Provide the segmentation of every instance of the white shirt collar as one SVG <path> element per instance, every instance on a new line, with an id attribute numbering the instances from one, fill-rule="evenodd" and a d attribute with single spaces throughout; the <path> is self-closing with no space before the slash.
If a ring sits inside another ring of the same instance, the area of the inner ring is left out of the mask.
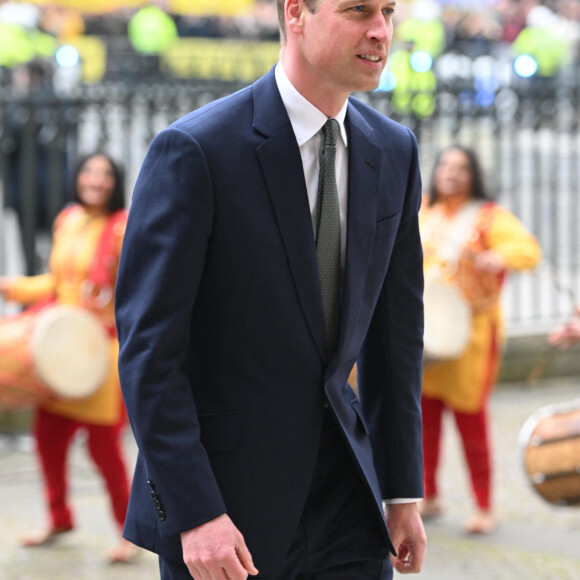
<path id="1" fill-rule="evenodd" d="M 299 148 L 308 141 L 320 131 L 328 119 L 324 114 L 297 91 L 288 78 L 284 70 L 281 62 L 278 62 L 275 68 L 275 78 L 283 102 L 291 122 L 297 141 Z M 339 112 L 334 118 L 338 121 L 340 128 L 340 132 L 345 148 L 347 145 L 347 137 L 344 122 L 348 104 L 348 99 Z"/>

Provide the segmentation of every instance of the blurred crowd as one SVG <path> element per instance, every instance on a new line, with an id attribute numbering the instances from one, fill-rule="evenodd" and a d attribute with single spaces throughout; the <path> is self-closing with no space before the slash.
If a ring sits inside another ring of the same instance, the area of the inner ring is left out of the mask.
<path id="1" fill-rule="evenodd" d="M 471 56 L 483 54 L 492 54 L 499 47 L 512 45 L 526 28 L 544 28 L 556 33 L 569 44 L 571 59 L 577 60 L 580 37 L 580 0 L 492 0 L 486 1 L 466 0 L 455 5 L 442 3 L 442 16 L 446 32 L 448 50 L 456 50 Z"/>
<path id="2" fill-rule="evenodd" d="M 278 24 L 275 0 L 256 0 L 243 3 L 247 8 L 227 15 L 194 14 L 195 3 L 190 3 L 192 14 L 174 10 L 172 0 L 157 0 L 139 5 L 134 2 L 107 2 L 108 8 L 98 11 L 89 3 L 86 12 L 58 2 L 38 4 L 16 0 L 0 0 L 0 36 L 8 41 L 0 45 L 0 64 L 5 85 L 11 78 L 11 70 L 36 58 L 51 67 L 57 48 L 80 38 L 95 38 L 124 41 L 137 53 L 148 55 L 159 54 L 173 43 L 193 38 L 214 39 L 224 38 L 257 41 L 278 41 Z M 474 59 L 480 56 L 531 53 L 539 62 L 540 74 L 554 75 L 561 67 L 580 63 L 580 0 L 408 0 L 397 5 L 393 50 L 400 46 L 426 50 L 433 58 L 452 52 Z"/>
<path id="3" fill-rule="evenodd" d="M 69 40 L 81 34 L 109 36 L 127 36 L 129 21 L 142 8 L 134 2 L 112 2 L 120 6 L 98 11 L 93 8 L 83 12 L 78 9 L 57 1 L 37 4 L 16 0 L 0 0 L 0 24 L 16 24 L 28 30 L 39 30 L 49 34 L 59 40 Z M 172 13 L 168 2 L 161 0 L 155 0 L 151 2 L 143 2 L 142 6 L 155 6 L 168 14 L 174 20 L 179 37 L 197 36 L 206 37 L 230 37 L 260 39 L 277 39 L 278 30 L 275 0 L 254 0 L 252 9 L 237 15 L 228 16 L 185 14 Z"/>

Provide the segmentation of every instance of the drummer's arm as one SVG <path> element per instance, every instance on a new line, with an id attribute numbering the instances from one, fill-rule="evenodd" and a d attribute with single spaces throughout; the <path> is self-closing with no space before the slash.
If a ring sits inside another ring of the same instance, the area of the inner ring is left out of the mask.
<path id="1" fill-rule="evenodd" d="M 553 330 L 548 336 L 548 342 L 553 346 L 559 347 L 563 350 L 567 350 L 574 345 L 580 342 L 580 304 L 575 309 L 575 316 L 569 320 L 563 323 Z"/>
<path id="2" fill-rule="evenodd" d="M 541 249 L 536 239 L 514 215 L 504 208 L 498 206 L 490 226 L 486 234 L 486 240 L 490 249 L 490 254 L 496 258 L 506 270 L 527 270 L 535 268 L 540 262 L 542 255 Z"/>
<path id="3" fill-rule="evenodd" d="M 30 276 L 4 277 L 0 279 L 0 292 L 5 300 L 25 305 L 33 304 L 52 297 L 54 293 L 54 277 L 51 273 L 41 274 L 42 275 Z"/>

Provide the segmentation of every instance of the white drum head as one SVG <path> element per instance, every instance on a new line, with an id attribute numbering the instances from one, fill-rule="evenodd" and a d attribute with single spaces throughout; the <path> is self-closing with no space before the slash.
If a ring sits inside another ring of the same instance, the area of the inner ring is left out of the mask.
<path id="1" fill-rule="evenodd" d="M 91 395 L 102 385 L 108 374 L 110 365 L 109 338 L 100 322 L 88 311 L 72 306 L 56 306 L 47 309 L 38 315 L 32 338 L 32 354 L 36 370 L 42 381 L 46 383 L 58 397 L 70 399 L 82 398 Z"/>
<path id="2" fill-rule="evenodd" d="M 425 280 L 424 301 L 425 319 L 424 338 L 424 351 L 426 356 L 432 359 L 446 360 L 459 358 L 468 344 L 471 327 L 471 311 L 469 305 L 455 286 L 434 280 Z"/>

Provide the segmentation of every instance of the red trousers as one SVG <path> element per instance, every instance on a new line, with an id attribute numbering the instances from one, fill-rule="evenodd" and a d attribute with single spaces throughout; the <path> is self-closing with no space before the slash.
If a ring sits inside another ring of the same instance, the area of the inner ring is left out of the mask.
<path id="1" fill-rule="evenodd" d="M 454 419 L 460 435 L 469 471 L 472 488 L 477 504 L 481 509 L 487 511 L 491 506 L 491 458 L 486 405 L 480 411 L 476 413 L 466 413 L 453 411 Z M 440 454 L 442 418 L 445 407 L 443 401 L 422 396 L 423 425 L 424 473 L 425 498 L 432 498 L 437 495 L 437 472 Z"/>
<path id="2" fill-rule="evenodd" d="M 88 448 L 90 456 L 98 468 L 104 480 L 109 496 L 114 519 L 121 531 L 125 519 L 129 497 L 129 481 L 121 441 L 121 435 L 125 422 L 125 418 L 116 425 L 109 426 L 86 424 L 39 409 L 36 415 L 34 431 L 37 451 L 41 465 L 50 517 L 51 528 L 72 528 L 74 524 L 72 513 L 67 500 L 68 485 L 67 480 L 67 454 L 74 435 L 78 430 L 83 429 L 88 434 Z"/>

